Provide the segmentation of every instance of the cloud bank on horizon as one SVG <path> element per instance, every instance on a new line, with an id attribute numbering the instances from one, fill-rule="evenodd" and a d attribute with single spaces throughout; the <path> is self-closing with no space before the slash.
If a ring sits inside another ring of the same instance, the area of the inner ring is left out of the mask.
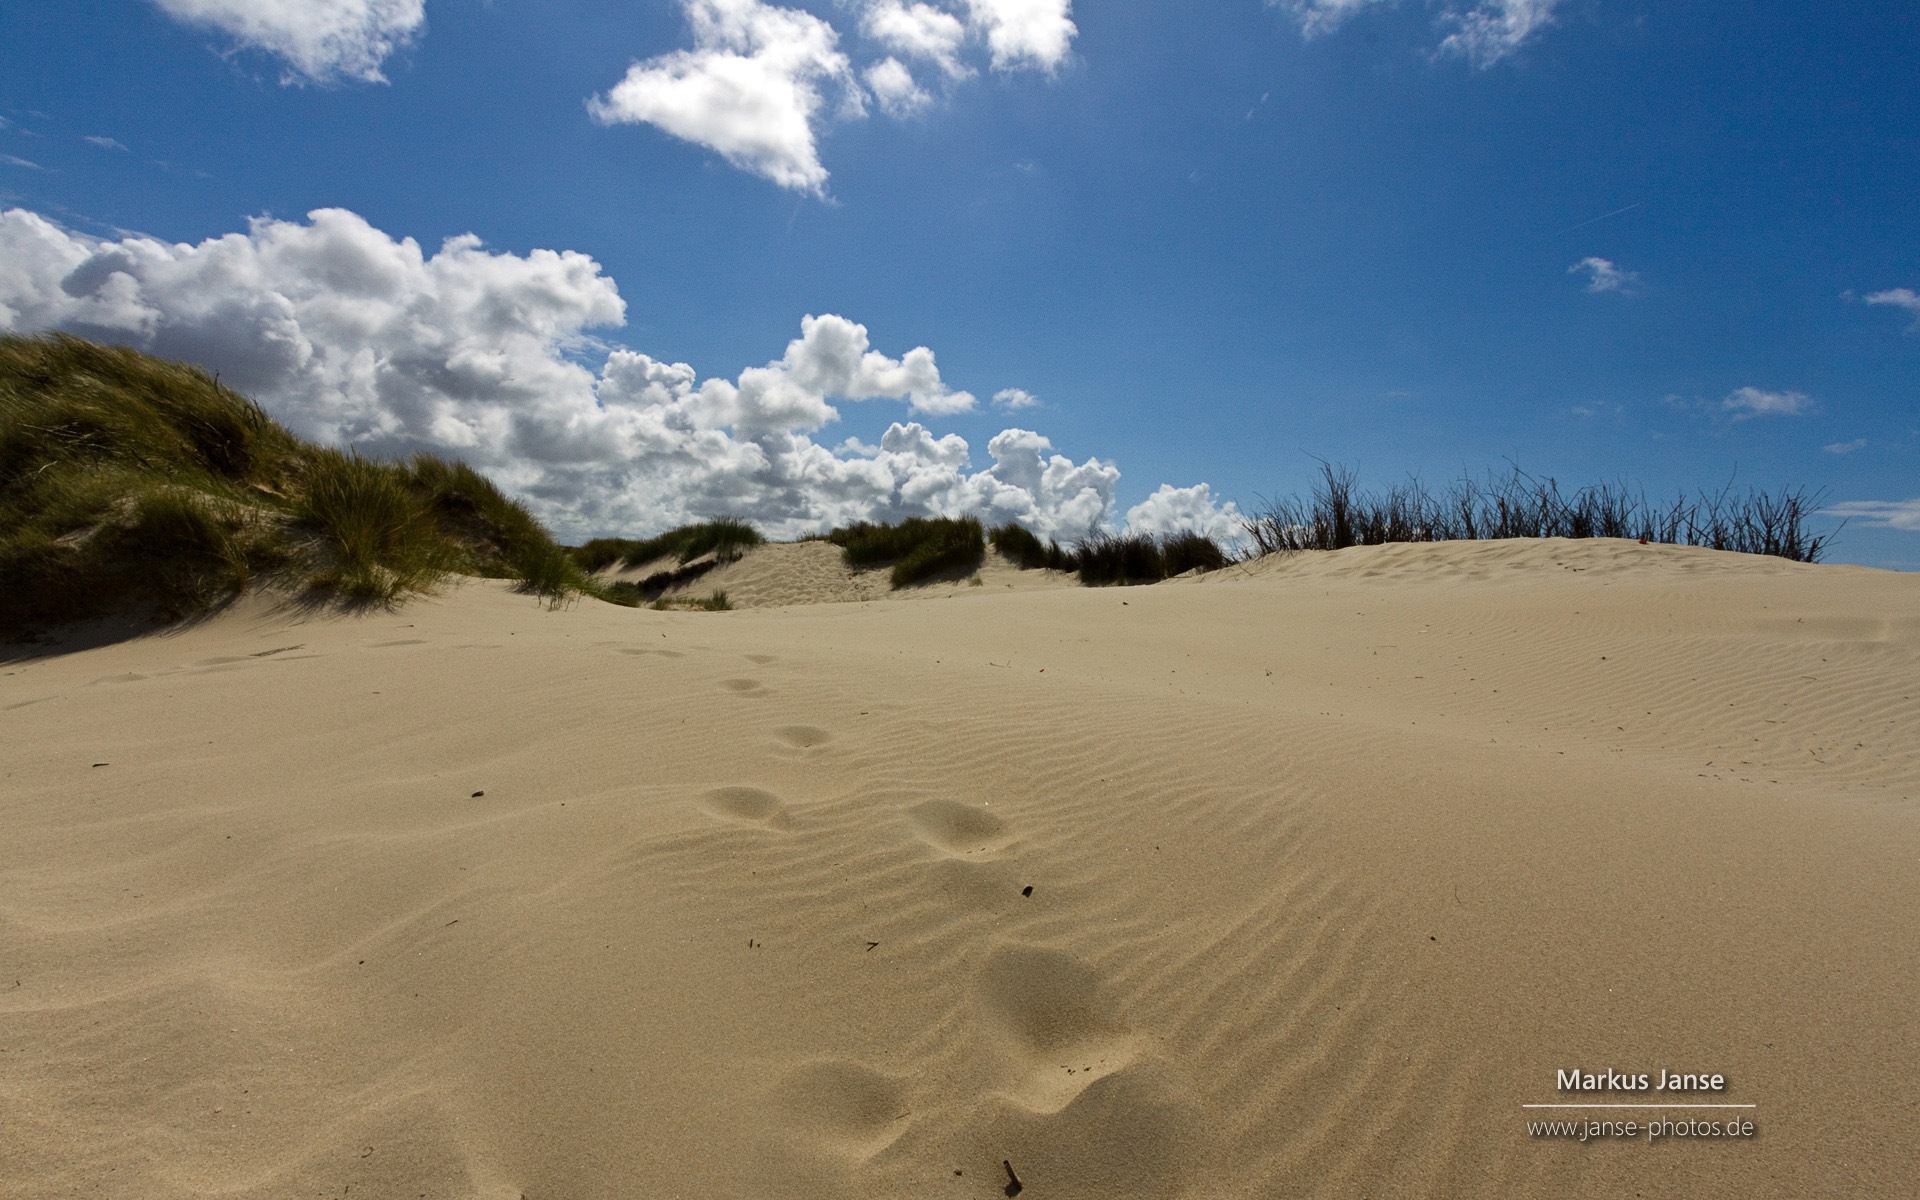
<path id="1" fill-rule="evenodd" d="M 971 411 L 977 400 L 943 381 L 933 351 L 919 346 L 894 359 L 871 347 L 867 328 L 839 315 L 807 316 L 781 356 L 730 381 L 596 340 L 587 331 L 624 324 L 626 302 L 592 257 L 574 252 L 489 253 L 472 234 L 450 239 L 430 256 L 411 238 L 395 239 L 346 209 L 316 209 L 304 223 L 256 218 L 247 230 L 187 246 L 134 235 L 111 241 L 78 234 L 24 209 L 0 211 L 0 331 L 64 330 L 209 366 L 303 436 L 388 457 L 423 449 L 467 460 L 525 499 L 565 537 L 648 532 L 723 513 L 750 519 L 774 536 L 795 536 L 858 520 L 889 520 L 914 515 L 976 515 L 991 523 L 1015 520 L 1043 535 L 1068 539 L 1111 525 L 1119 468 L 1094 457 L 1075 464 L 1036 431 L 1008 427 L 987 442 L 993 465 L 971 472 L 971 446 L 957 434 L 937 435 L 919 420 L 894 421 L 875 445 L 848 439 L 830 448 L 811 436 L 840 417 L 834 402 L 895 401 L 928 418 Z M 1158 533 L 1191 528 L 1229 539 L 1240 534 L 1237 510 L 1203 485 L 1161 488 L 1125 515 L 1130 529 Z"/>

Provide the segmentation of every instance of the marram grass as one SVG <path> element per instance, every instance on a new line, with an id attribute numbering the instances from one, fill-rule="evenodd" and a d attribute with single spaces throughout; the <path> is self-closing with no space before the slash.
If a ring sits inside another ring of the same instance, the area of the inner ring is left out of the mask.
<path id="1" fill-rule="evenodd" d="M 574 560 L 589 572 L 598 572 L 616 564 L 631 568 L 671 556 L 683 565 L 711 552 L 720 560 L 736 560 L 745 549 L 764 543 L 764 536 L 748 522 L 733 517 L 721 517 L 708 521 L 679 527 L 648 539 L 597 538 L 571 550 Z"/>
<path id="2" fill-rule="evenodd" d="M 16 637 L 73 620 L 121 614 L 171 621 L 202 614 L 254 585 L 271 585 L 323 601 L 380 605 L 435 588 L 450 572 L 513 579 L 525 590 L 557 602 L 599 587 L 529 513 L 470 467 L 422 455 L 406 463 L 380 461 L 301 441 L 248 400 L 197 368 L 65 335 L 29 337 L 0 336 L 0 580 L 0 636 Z"/>
<path id="3" fill-rule="evenodd" d="M 979 520 L 972 518 L 909 518 L 896 524 L 859 523 L 833 530 L 826 539 L 841 547 L 844 559 L 849 566 L 868 567 L 891 563 L 890 584 L 896 589 L 952 571 L 961 577 L 978 570 L 985 556 L 986 538 Z"/>

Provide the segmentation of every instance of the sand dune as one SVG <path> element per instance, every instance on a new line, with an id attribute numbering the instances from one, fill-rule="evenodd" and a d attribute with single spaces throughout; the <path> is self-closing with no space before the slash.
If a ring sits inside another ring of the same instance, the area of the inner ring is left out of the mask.
<path id="1" fill-rule="evenodd" d="M 1021 571 L 995 549 L 989 549 L 978 572 L 938 579 L 896 591 L 891 587 L 888 569 L 853 569 L 846 566 L 840 549 L 824 540 L 751 546 L 729 561 L 710 553 L 682 565 L 672 557 L 603 572 L 602 579 L 638 583 L 663 573 L 681 571 L 690 577 L 662 592 L 669 601 L 704 598 L 723 590 L 734 608 L 748 608 L 886 600 L 951 598 L 982 587 L 998 592 L 1079 587 L 1073 575 L 1047 570 Z"/>
<path id="2" fill-rule="evenodd" d="M 9 661 L 0 676 L 0 1196 L 999 1197 L 1016 1171 L 1028 1197 L 1513 1196 L 1910 1196 L 1920 1145 L 1911 1061 L 1920 1042 L 1920 578 L 1609 541 L 1372 547 L 1261 563 L 1145 589 L 939 584 L 944 602 L 796 603 L 852 596 L 808 547 L 774 547 L 708 577 L 753 611 L 680 614 L 585 603 L 557 612 L 484 581 L 385 615 L 313 618 L 255 601 L 185 631 Z M 1557 1070 L 1718 1072 L 1754 1138 L 1577 1141 L 1528 1135 L 1526 1104 L 1565 1102 Z"/>

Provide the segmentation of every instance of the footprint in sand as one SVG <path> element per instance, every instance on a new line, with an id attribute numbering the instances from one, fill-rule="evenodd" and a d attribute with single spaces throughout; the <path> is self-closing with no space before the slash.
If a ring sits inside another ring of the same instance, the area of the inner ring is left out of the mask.
<path id="1" fill-rule="evenodd" d="M 720 688 L 741 695 L 761 695 L 766 694 L 767 690 L 759 681 L 751 679 L 737 678 L 720 681 Z"/>
<path id="2" fill-rule="evenodd" d="M 985 809 L 946 799 L 935 799 L 916 805 L 907 811 L 908 821 L 918 837 L 929 845 L 953 856 L 986 856 L 1005 846 L 1012 836 L 1008 822 Z"/>
<path id="3" fill-rule="evenodd" d="M 908 1107 L 906 1081 L 848 1061 L 826 1060 L 806 1064 L 788 1074 L 774 1090 L 774 1104 L 795 1134 L 814 1147 L 861 1158 L 869 1157 L 894 1141 L 907 1126 Z"/>
<path id="4" fill-rule="evenodd" d="M 777 661 L 777 656 L 768 654 L 748 654 L 744 656 L 746 659 L 759 665 L 766 665 Z"/>
<path id="5" fill-rule="evenodd" d="M 1133 1060 L 1132 1037 L 1100 979 L 1090 970 L 1059 951 L 1024 945 L 1005 945 L 991 952 L 976 984 L 976 998 L 990 1039 L 1015 1072 L 1016 1093 L 1038 1111 L 1057 1111 L 1096 1080 L 1126 1067 Z"/>
<path id="6" fill-rule="evenodd" d="M 993 1177 L 1002 1161 L 1012 1162 L 1030 1195 L 1044 1195 L 1054 1200 L 1170 1200 L 1191 1195 L 1191 1167 L 1208 1157 L 1209 1122 L 1193 1088 L 1171 1067 L 1145 1060 L 1096 1079 L 1057 1111 L 1038 1110 L 997 1098 L 979 1115 L 983 1118 L 963 1135 L 954 1158 L 974 1165 L 966 1174 Z"/>
<path id="7" fill-rule="evenodd" d="M 775 735 L 784 745 L 803 750 L 816 748 L 833 741 L 833 735 L 826 730 L 811 726 L 801 725 L 788 725 L 774 730 Z"/>
<path id="8" fill-rule="evenodd" d="M 702 798 L 701 807 L 710 815 L 727 820 L 782 829 L 789 827 L 791 820 L 783 801 L 771 792 L 747 786 L 729 786 L 710 791 Z"/>
<path id="9" fill-rule="evenodd" d="M 1172 1197 L 1184 1192 L 1186 1169 L 1206 1135 L 1204 1113 L 1190 1087 L 1171 1066 L 1140 1056 L 1141 1043 L 1120 1014 L 1117 1002 L 1096 973 L 1059 951 L 1027 945 L 1001 945 L 988 956 L 976 981 L 974 998 L 986 1051 L 1003 1066 L 1002 1084 L 964 1140 L 972 1151 L 963 1155 L 985 1171 L 1004 1158 L 1016 1165 L 1025 1184 L 1050 1196 L 1075 1198 Z"/>

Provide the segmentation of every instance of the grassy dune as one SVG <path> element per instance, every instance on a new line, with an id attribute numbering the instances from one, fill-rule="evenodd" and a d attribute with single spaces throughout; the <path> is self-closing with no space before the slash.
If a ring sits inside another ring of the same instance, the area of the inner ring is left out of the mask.
<path id="1" fill-rule="evenodd" d="M 196 368 L 64 335 L 0 338 L 0 578 L 0 635 L 17 636 L 62 622 L 123 612 L 172 621 L 203 613 L 253 585 L 270 585 L 322 602 L 381 605 L 432 588 L 451 572 L 517 580 L 525 591 L 555 600 L 596 589 L 592 581 L 531 515 L 470 467 L 420 454 L 407 463 L 382 462 L 303 441 L 269 418 L 257 405 Z"/>
<path id="2" fill-rule="evenodd" d="M 1773 556 L 1809 563 L 1819 561 L 1839 529 L 1814 534 L 1807 521 L 1820 506 L 1821 495 L 1802 489 L 1735 491 L 1732 487 L 1659 501 L 1625 483 L 1591 485 L 1568 493 L 1552 478 L 1538 478 L 1513 466 L 1506 475 L 1464 476 L 1436 493 L 1416 478 L 1378 491 L 1361 491 L 1353 468 L 1323 463 L 1321 478 L 1310 494 L 1276 500 L 1244 523 L 1256 554 L 1310 550 L 1335 550 L 1357 545 L 1523 538 L 1622 538 Z"/>
<path id="3" fill-rule="evenodd" d="M 980 522 L 973 518 L 910 518 L 896 524 L 861 523 L 836 529 L 826 539 L 841 547 L 847 564 L 856 567 L 876 566 L 891 563 L 891 584 L 895 589 L 926 580 L 947 571 L 976 571 L 985 557 L 986 537 Z"/>

